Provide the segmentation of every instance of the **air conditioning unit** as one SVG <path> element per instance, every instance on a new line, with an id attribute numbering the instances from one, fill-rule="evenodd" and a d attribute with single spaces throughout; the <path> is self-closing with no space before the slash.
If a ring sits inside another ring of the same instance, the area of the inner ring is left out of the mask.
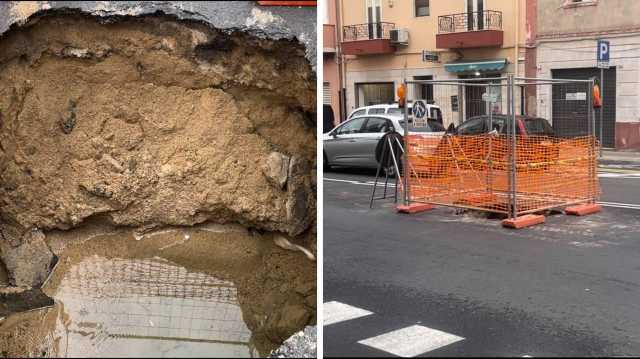
<path id="1" fill-rule="evenodd" d="M 409 40 L 409 33 L 407 29 L 401 29 L 403 28 L 399 29 L 394 29 L 390 30 L 390 42 L 393 44 L 398 44 L 407 45 Z"/>

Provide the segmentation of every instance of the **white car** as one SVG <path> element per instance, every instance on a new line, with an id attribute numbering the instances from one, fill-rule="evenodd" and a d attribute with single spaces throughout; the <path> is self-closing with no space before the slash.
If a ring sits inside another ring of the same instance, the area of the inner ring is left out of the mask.
<path id="1" fill-rule="evenodd" d="M 377 168 L 378 164 L 375 153 L 378 142 L 384 135 L 392 129 L 400 134 L 404 134 L 404 119 L 394 115 L 364 115 L 354 117 L 342 123 L 323 136 L 324 162 L 325 169 L 333 166 L 348 167 Z M 414 127 L 412 121 L 409 122 L 409 134 L 417 134 L 427 136 L 442 136 L 446 129 L 436 120 L 425 120 L 424 126 Z"/>
<path id="2" fill-rule="evenodd" d="M 355 109 L 349 114 L 348 119 L 358 116 L 377 114 L 383 114 L 404 117 L 404 109 L 399 108 L 399 104 L 395 103 L 393 104 L 382 104 L 360 107 Z M 442 123 L 442 114 L 439 106 L 432 104 L 427 104 L 427 118 L 429 119 L 436 120 Z M 413 116 L 412 115 L 412 103 L 407 103 L 409 117 Z"/>

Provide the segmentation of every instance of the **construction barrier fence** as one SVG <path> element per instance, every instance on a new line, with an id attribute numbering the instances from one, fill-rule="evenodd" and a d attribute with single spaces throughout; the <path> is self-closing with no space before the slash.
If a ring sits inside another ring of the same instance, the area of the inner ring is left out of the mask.
<path id="1" fill-rule="evenodd" d="M 411 132 L 405 127 L 403 162 L 400 184 L 405 205 L 420 203 L 466 208 L 505 214 L 511 218 L 555 208 L 584 203 L 595 203 L 600 194 L 597 172 L 597 157 L 600 145 L 595 135 L 591 92 L 593 81 L 529 79 L 510 77 L 485 80 L 408 81 L 407 84 L 432 85 L 434 97 L 447 100 L 457 95 L 457 113 L 444 120 L 446 126 L 453 123 L 458 129 L 444 134 Z M 481 96 L 485 103 L 481 107 L 473 93 L 493 93 L 493 96 Z M 531 90 L 540 95 L 548 94 L 551 101 L 536 100 L 536 96 L 530 96 Z M 407 113 L 405 123 L 419 124 Z"/>

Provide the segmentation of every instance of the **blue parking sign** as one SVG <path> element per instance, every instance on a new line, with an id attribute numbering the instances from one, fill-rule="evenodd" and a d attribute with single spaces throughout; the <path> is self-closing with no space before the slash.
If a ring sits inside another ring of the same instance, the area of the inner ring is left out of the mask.
<path id="1" fill-rule="evenodd" d="M 600 62 L 608 62 L 610 57 L 610 45 L 609 41 L 603 40 L 598 40 L 597 45 L 597 60 Z"/>

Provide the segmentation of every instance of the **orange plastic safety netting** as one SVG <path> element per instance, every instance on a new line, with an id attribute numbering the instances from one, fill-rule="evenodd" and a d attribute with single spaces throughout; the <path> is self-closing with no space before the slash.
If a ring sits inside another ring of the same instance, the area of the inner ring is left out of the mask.
<path id="1" fill-rule="evenodd" d="M 516 160 L 514 177 L 511 157 L 513 140 L 507 136 L 486 134 L 474 136 L 421 136 L 411 135 L 407 137 L 408 154 L 409 192 L 410 201 L 476 209 L 494 212 L 510 214 L 515 202 L 517 215 L 578 203 L 594 201 L 599 197 L 600 191 L 597 174 L 597 161 L 598 143 L 594 137 L 558 138 L 543 136 L 516 136 Z"/>

